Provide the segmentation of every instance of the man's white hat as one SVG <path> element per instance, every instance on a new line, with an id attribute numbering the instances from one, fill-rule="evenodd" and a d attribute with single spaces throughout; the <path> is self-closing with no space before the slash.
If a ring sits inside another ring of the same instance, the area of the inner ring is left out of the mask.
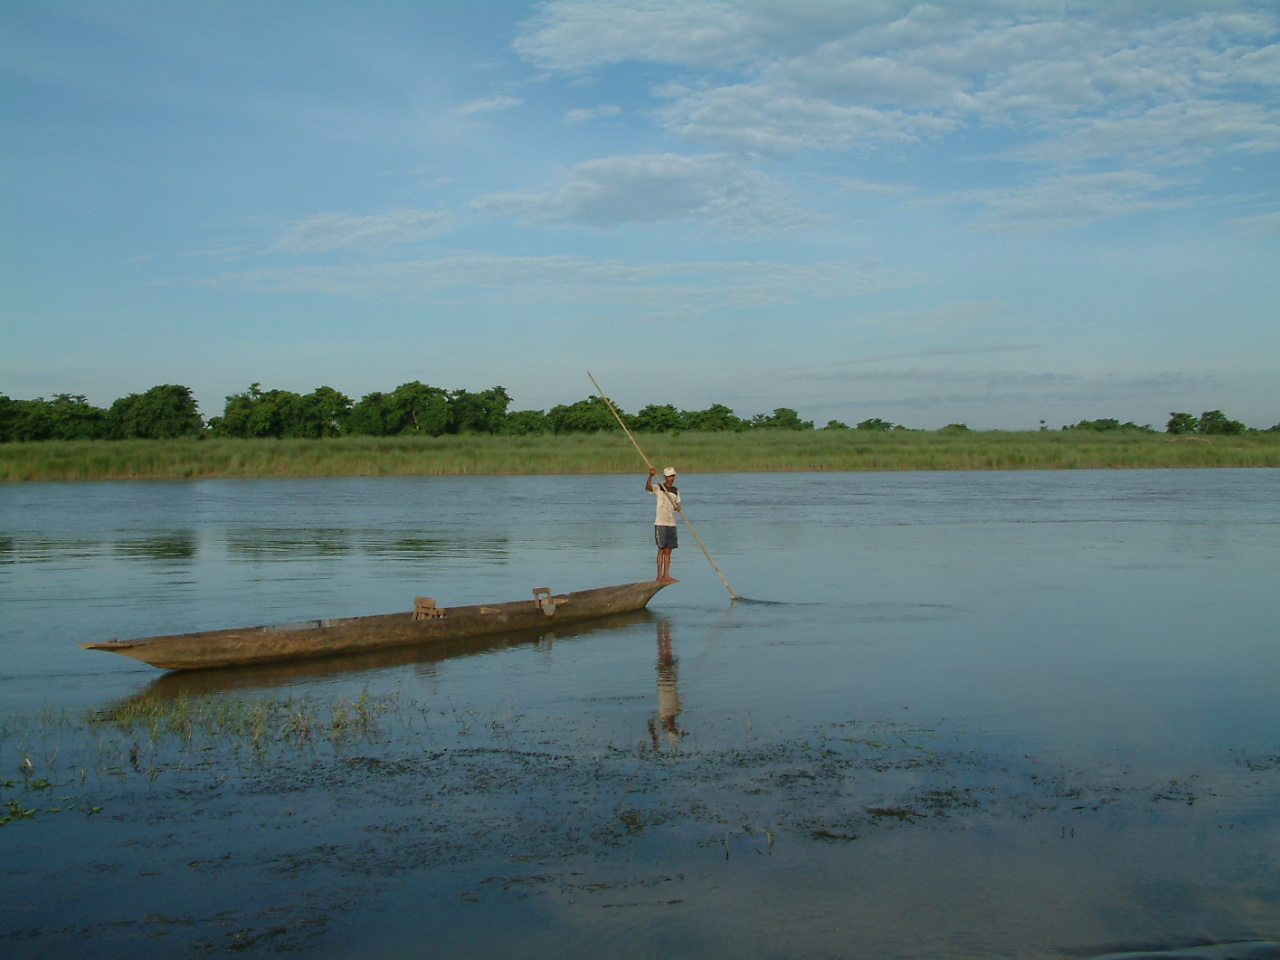
<path id="1" fill-rule="evenodd" d="M 671 467 L 666 467 L 663 472 L 663 476 L 675 476 L 676 472 L 675 468 Z"/>

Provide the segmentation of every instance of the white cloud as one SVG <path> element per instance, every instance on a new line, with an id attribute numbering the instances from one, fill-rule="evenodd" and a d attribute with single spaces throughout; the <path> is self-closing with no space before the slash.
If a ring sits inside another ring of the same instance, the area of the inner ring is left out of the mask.
<path id="1" fill-rule="evenodd" d="M 954 130 L 956 122 L 943 117 L 836 103 L 821 97 L 789 96 L 760 84 L 745 84 L 692 92 L 677 91 L 673 104 L 658 113 L 672 131 L 688 140 L 711 143 L 723 149 L 748 154 L 779 157 L 812 150 L 837 150 L 867 153 L 890 144 L 901 145 Z"/>
<path id="2" fill-rule="evenodd" d="M 633 0 L 624 4 L 611 0 L 559 0 L 544 4 L 513 44 L 518 53 L 542 67 L 573 73 L 631 60 L 651 61 L 705 68 L 725 67 L 742 63 L 758 53 L 760 42 L 760 26 L 753 15 L 737 3 L 720 0 Z"/>
<path id="3" fill-rule="evenodd" d="M 518 98 L 500 95 L 494 95 L 476 99 L 455 108 L 452 112 L 458 115 L 465 116 L 491 113 L 514 108 L 522 104 L 523 100 Z"/>
<path id="4" fill-rule="evenodd" d="M 1064 162 L 1077 162 L 1116 157 L 1137 157 L 1151 162 L 1170 163 L 1196 162 L 1214 154 L 1230 152 L 1266 153 L 1280 150 L 1280 111 L 1259 104 L 1197 100 L 1159 105 L 1136 115 L 1084 119 L 1064 124 L 1062 133 L 1021 150 L 1021 156 L 1028 159 Z"/>
<path id="5" fill-rule="evenodd" d="M 946 362 L 948 358 L 969 355 L 979 359 L 984 353 L 1004 353 L 1021 348 L 993 346 L 971 350 L 943 351 L 918 354 L 919 363 L 899 363 L 893 361 L 917 359 L 910 356 L 886 358 L 887 364 L 862 367 L 834 364 L 777 372 L 800 390 L 809 383 L 839 383 L 845 400 L 825 407 L 833 412 L 854 409 L 859 417 L 870 411 L 893 419 L 908 418 L 922 410 L 943 411 L 948 418 L 969 417 L 978 409 L 985 415 L 1001 409 L 1024 409 L 1031 421 L 1023 426 L 1029 429 L 1040 415 L 1050 419 L 1050 429 L 1091 417 L 1153 417 L 1136 410 L 1167 410 L 1168 397 L 1184 395 L 1206 384 L 1206 374 L 1172 370 L 1118 376 L 1038 367 L 967 367 Z M 1153 421 L 1162 426 L 1163 418 Z"/>
<path id="6" fill-rule="evenodd" d="M 867 295 L 917 284 L 920 278 L 872 260 L 792 264 L 753 260 L 639 264 L 561 256 L 519 257 L 461 253 L 444 258 L 372 264 L 252 270 L 226 276 L 222 282 L 231 286 L 259 290 L 317 293 L 335 296 L 390 296 L 413 300 L 448 298 L 460 302 L 601 304 L 615 310 L 640 310 L 663 313 L 683 308 L 689 317 L 714 308 L 745 308 Z"/>
<path id="7" fill-rule="evenodd" d="M 321 214 L 292 225 L 274 245 L 273 250 L 289 252 L 318 252 L 357 247 L 383 246 L 408 243 L 447 232 L 453 228 L 456 219 L 450 212 L 415 210 L 399 210 L 378 215 L 358 216 L 336 213 Z"/>
<path id="8" fill-rule="evenodd" d="M 1273 44 L 1264 48 L 1246 53 L 1235 60 L 1233 80 L 1240 83 L 1254 83 L 1262 86 L 1273 87 L 1280 85 L 1280 44 Z"/>
<path id="9" fill-rule="evenodd" d="M 1080 223 L 1162 209 L 1171 209 L 1188 204 L 1186 199 L 1162 198 L 1159 193 L 1182 184 L 1138 170 L 1106 173 L 1049 177 L 1025 187 L 982 189 L 955 192 L 941 198 L 944 202 L 978 204 L 989 209 L 982 222 L 987 230 L 1049 230 Z"/>
<path id="10" fill-rule="evenodd" d="M 919 188 L 907 184 L 870 181 L 859 178 L 842 178 L 837 181 L 839 187 L 847 191 L 855 193 L 868 193 L 886 196 L 908 196 L 918 192 Z"/>
<path id="11" fill-rule="evenodd" d="M 1009 314 L 1007 306 L 998 300 L 956 302 L 909 310 L 896 309 L 863 312 L 849 322 L 853 325 L 864 327 L 881 327 L 918 334 L 934 335 L 942 333 L 973 332 L 995 330 L 1024 330 L 1030 328 L 1042 328 L 1046 325 Z M 859 363 L 877 362 L 886 358 L 881 356 L 869 356 L 858 359 Z"/>
<path id="12" fill-rule="evenodd" d="M 1271 211 L 1258 215 L 1240 218 L 1232 221 L 1234 225 L 1244 227 L 1254 233 L 1263 234 L 1280 232 L 1280 211 Z"/>
<path id="13" fill-rule="evenodd" d="M 568 111 L 565 116 L 565 122 L 572 124 L 587 123 L 599 119 L 614 117 L 622 114 L 622 108 L 612 104 L 604 104 L 591 108 L 581 108 Z"/>
<path id="14" fill-rule="evenodd" d="M 667 102 L 655 114 L 667 129 L 685 139 L 747 154 L 782 156 L 813 150 L 866 152 L 940 136 L 972 126 L 1018 122 L 1022 159 L 1067 163 L 1100 157 L 1129 156 L 1145 143 L 1149 157 L 1196 159 L 1236 150 L 1280 150 L 1280 118 L 1257 94 L 1280 85 L 1280 12 L 1262 0 L 1223 2 L 1046 2 L 1007 0 L 954 4 L 883 2 L 836 3 L 819 0 L 662 0 L 620 5 L 602 0 L 561 0 L 545 5 L 516 42 L 516 51 L 543 67 L 576 74 L 630 61 L 684 68 L 680 83 L 657 84 L 654 91 Z"/>
<path id="15" fill-rule="evenodd" d="M 495 193 L 479 199 L 475 206 L 488 215 L 514 217 L 528 223 L 568 223 L 597 227 L 691 219 L 738 229 L 791 229 L 817 222 L 818 216 L 787 205 L 772 179 L 733 158 L 720 155 L 682 156 L 674 153 L 614 157 L 586 162 L 573 167 L 562 184 L 541 193 Z"/>

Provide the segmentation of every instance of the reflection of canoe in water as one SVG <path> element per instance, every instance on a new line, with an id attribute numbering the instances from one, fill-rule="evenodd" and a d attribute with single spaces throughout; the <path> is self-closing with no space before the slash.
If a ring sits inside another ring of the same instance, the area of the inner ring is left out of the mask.
<path id="1" fill-rule="evenodd" d="M 115 652 L 164 669 L 190 670 L 264 663 L 379 650 L 496 634 L 583 621 L 642 609 L 665 584 L 656 580 L 553 595 L 546 589 L 535 590 L 532 600 L 445 608 L 420 600 L 413 612 L 308 621 L 298 623 L 212 631 L 132 640 L 116 640 L 81 644 L 83 648 Z"/>

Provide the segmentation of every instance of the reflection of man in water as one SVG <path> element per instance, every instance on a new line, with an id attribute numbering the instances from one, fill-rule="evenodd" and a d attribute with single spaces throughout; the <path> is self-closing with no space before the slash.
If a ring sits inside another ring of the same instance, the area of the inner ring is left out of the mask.
<path id="1" fill-rule="evenodd" d="M 657 638 L 658 654 L 656 663 L 657 671 L 658 711 L 648 724 L 654 751 L 660 748 L 659 728 L 665 730 L 670 745 L 675 746 L 685 733 L 677 728 L 676 718 L 683 711 L 677 685 L 676 659 L 673 654 L 669 621 L 664 619 L 657 622 Z"/>

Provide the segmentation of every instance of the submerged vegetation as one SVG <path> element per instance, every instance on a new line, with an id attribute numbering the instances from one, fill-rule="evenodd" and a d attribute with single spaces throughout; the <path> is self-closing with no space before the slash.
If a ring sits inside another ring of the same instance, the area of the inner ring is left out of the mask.
<path id="1" fill-rule="evenodd" d="M 412 903 L 484 905 L 534 897 L 569 906 L 666 910 L 680 902 L 707 903 L 706 890 L 730 885 L 742 867 L 777 855 L 780 869 L 815 862 L 817 883 L 837 882 L 872 858 L 894 860 L 923 834 L 945 849 L 951 838 L 982 834 L 1013 850 L 1033 836 L 1041 858 L 1049 837 L 1094 845 L 1071 853 L 1071 863 L 1102 858 L 1116 832 L 1156 838 L 1229 834 L 1239 850 L 1269 827 L 1255 812 L 1275 806 L 1275 756 L 1234 754 L 1209 776 L 1177 768 L 1151 776 L 1122 763 L 1087 769 L 933 719 L 857 718 L 763 730 L 713 721 L 665 743 L 645 735 L 641 713 L 627 726 L 565 725 L 558 712 L 525 714 L 516 702 L 472 705 L 432 694 L 421 700 L 392 691 L 349 699 L 315 690 L 304 696 L 271 692 L 175 697 L 144 695 L 86 712 L 48 709 L 0 716 L 0 830 L 11 880 L 3 945 L 23 956 L 83 954 L 87 942 L 102 956 L 185 956 L 229 952 L 330 954 L 363 928 L 344 917 L 374 915 L 397 897 L 412 895 Z"/>
<path id="2" fill-rule="evenodd" d="M 0 751 L 21 775 L 0 781 L 0 825 L 60 812 L 100 813 L 134 785 L 170 784 L 180 799 L 201 779 L 235 794 L 234 780 L 245 788 L 283 794 L 325 787 L 356 788 L 383 778 L 420 783 L 439 802 L 492 794 L 509 802 L 581 803 L 588 781 L 626 783 L 621 798 L 607 786 L 591 799 L 604 821 L 596 840 L 620 837 L 672 819 L 645 800 L 638 780 L 661 779 L 668 789 L 698 791 L 702 802 L 678 805 L 686 809 L 705 808 L 714 795 L 730 808 L 766 793 L 789 802 L 818 793 L 844 797 L 838 811 L 824 801 L 803 811 L 772 810 L 768 819 L 792 833 L 816 839 L 849 839 L 889 821 L 941 820 L 982 807 L 992 812 L 1011 804 L 1020 811 L 1029 795 L 1039 795 L 1033 808 L 1046 809 L 1052 797 L 1079 811 L 1087 790 L 1065 769 L 1055 772 L 1041 760 L 985 757 L 958 732 L 889 720 L 851 720 L 807 731 L 797 738 L 757 738 L 748 725 L 741 743 L 714 746 L 682 741 L 663 746 L 649 738 L 547 749 L 546 729 L 510 709 L 488 716 L 453 702 L 425 702 L 393 692 L 373 695 L 364 689 L 356 699 L 290 696 L 139 696 L 112 706 L 77 713 L 49 708 L 0 716 Z M 539 782 L 547 776 L 574 783 L 562 798 Z M 1122 799 L 1109 788 L 1097 798 L 1094 810 Z M 1234 760 L 1256 771 L 1271 769 L 1248 756 Z M 733 820 L 711 815 L 709 823 L 745 822 L 741 809 Z M 1132 799 L 1151 795 L 1150 785 L 1141 784 Z M 896 781 L 893 772 L 913 771 L 912 779 Z"/>
<path id="3" fill-rule="evenodd" d="M 216 439 L 46 441 L 0 444 L 0 481 L 57 481 L 131 479 L 256 478 L 374 476 L 618 474 L 643 470 L 634 448 L 619 431 L 560 435 L 340 437 L 322 440 Z M 1197 467 L 1280 467 L 1280 432 L 1255 432 L 1234 435 L 1162 434 L 1142 430 L 976 431 L 956 427 L 935 431 L 835 429 L 654 433 L 637 437 L 650 460 L 675 463 L 686 473 L 821 471 L 1152 468 Z"/>
<path id="4" fill-rule="evenodd" d="M 48 814 L 74 812 L 92 815 L 103 811 L 99 782 L 137 774 L 152 782 L 163 773 L 219 768 L 231 766 L 279 764 L 283 753 L 296 754 L 300 748 L 337 747 L 366 742 L 382 731 L 382 716 L 396 707 L 396 697 L 372 698 L 364 691 L 353 701 L 341 696 L 326 703 L 291 697 L 267 697 L 250 699 L 138 697 L 105 709 L 79 714 L 47 708 L 35 714 L 16 714 L 0 717 L 0 740 L 7 758 L 16 760 L 21 779 L 0 780 L 0 826 Z"/>

